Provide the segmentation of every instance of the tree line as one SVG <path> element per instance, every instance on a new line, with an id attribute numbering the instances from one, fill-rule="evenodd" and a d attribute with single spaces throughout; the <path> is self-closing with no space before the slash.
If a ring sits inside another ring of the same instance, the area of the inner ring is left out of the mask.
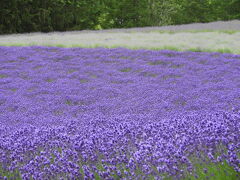
<path id="1" fill-rule="evenodd" d="M 156 0 L 75 0 L 0 0 L 0 34 L 22 33 L 29 32 L 45 32 L 58 31 L 81 30 L 88 29 L 95 30 L 99 29 L 120 28 L 169 25 L 184 24 L 198 22 L 208 22 L 222 20 L 240 19 L 240 0 Z"/>

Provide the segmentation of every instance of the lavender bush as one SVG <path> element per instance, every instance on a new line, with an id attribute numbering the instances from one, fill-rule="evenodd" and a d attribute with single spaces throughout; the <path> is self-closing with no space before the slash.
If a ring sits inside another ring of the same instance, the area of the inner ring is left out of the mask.
<path id="1" fill-rule="evenodd" d="M 239 165 L 240 129 L 240 55 L 196 52 L 178 52 L 167 50 L 158 51 L 150 50 L 132 50 L 121 48 L 110 49 L 100 48 L 93 49 L 77 48 L 34 47 L 0 47 L 0 179 L 124 179 L 149 179 L 199 177 L 199 167 L 206 176 L 217 176 L 217 174 L 209 174 L 213 165 L 230 170 L 224 174 L 235 179 L 240 171 Z"/>

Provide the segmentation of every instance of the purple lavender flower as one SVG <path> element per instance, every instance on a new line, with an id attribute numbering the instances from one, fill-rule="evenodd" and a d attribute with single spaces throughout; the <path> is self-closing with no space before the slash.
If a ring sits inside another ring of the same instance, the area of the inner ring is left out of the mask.
<path id="1" fill-rule="evenodd" d="M 193 168 L 189 158 L 193 153 L 202 158 L 202 153 L 213 162 L 215 162 L 214 154 L 219 154 L 217 161 L 225 160 L 239 172 L 239 159 L 237 155 L 239 147 L 240 109 L 239 103 L 240 55 L 218 54 L 218 58 L 214 57 L 215 53 L 179 52 L 170 51 L 132 50 L 121 48 L 110 49 L 102 48 L 91 49 L 75 48 L 35 47 L 1 47 L 0 66 L 0 166 L 5 170 L 19 170 L 22 179 L 50 179 L 64 177 L 74 179 L 79 177 L 87 179 L 95 178 L 93 173 L 98 172 L 102 179 L 111 179 L 114 173 L 121 179 L 138 176 L 137 171 L 145 172 L 144 177 L 152 174 L 157 180 L 159 173 L 167 173 L 173 176 L 183 173 L 179 167 L 183 164 L 187 165 L 188 169 L 192 174 Z M 102 169 L 93 168 L 102 163 Z M 219 145 L 223 146 L 218 153 Z M 227 149 L 226 154 L 222 149 Z M 154 171 L 153 166 L 159 172 Z M 15 60 L 14 64 L 10 61 Z"/>

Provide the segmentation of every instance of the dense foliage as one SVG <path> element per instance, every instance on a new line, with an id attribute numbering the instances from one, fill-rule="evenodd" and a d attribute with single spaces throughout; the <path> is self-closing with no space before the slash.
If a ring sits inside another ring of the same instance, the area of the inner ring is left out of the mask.
<path id="1" fill-rule="evenodd" d="M 88 29 L 99 29 L 114 28 L 131 27 L 154 26 L 162 25 L 179 24 L 195 22 L 208 22 L 218 20 L 240 19 L 240 0 L 227 0 L 223 1 L 217 0 L 137 0 L 124 0 L 120 1 L 116 0 L 101 0 L 97 1 L 91 0 L 0 0 L 0 33 L 18 33 L 40 31 L 44 32 L 53 31 L 79 30 Z"/>
<path id="2" fill-rule="evenodd" d="M 130 50 L 121 48 L 111 49 L 99 48 L 95 49 L 73 48 L 35 47 L 0 47 L 0 105 L 0 179 L 30 179 L 84 179 L 100 179 L 127 178 L 146 179 L 150 177 L 174 176 L 180 179 L 188 173 L 197 174 L 196 163 L 207 163 L 203 172 L 198 174 L 200 180 L 212 176 L 216 179 L 236 179 L 239 172 L 240 106 L 239 99 L 240 55 L 213 53 L 163 51 L 143 50 Z M 225 172 L 220 168 L 227 163 L 231 168 Z M 212 166 L 217 165 L 218 169 L 212 175 Z"/>

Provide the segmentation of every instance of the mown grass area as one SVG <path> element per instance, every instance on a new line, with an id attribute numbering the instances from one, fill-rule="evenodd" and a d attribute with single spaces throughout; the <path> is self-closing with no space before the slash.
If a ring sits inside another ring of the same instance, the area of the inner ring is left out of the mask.
<path id="1" fill-rule="evenodd" d="M 185 33 L 193 33 L 208 32 L 212 32 L 223 33 L 231 35 L 237 33 L 239 33 L 240 31 L 236 30 L 211 30 L 205 29 L 207 30 L 180 30 L 176 31 L 172 30 L 151 30 L 147 31 L 146 29 L 146 32 L 150 32 L 165 33 L 170 34 Z M 138 31 L 132 31 L 129 33 L 135 33 Z"/>
<path id="2" fill-rule="evenodd" d="M 93 32 L 68 32 L 58 33 L 54 32 L 50 33 L 20 34 L 16 36 L 12 35 L 0 36 L 0 46 L 43 46 L 62 47 L 67 48 L 71 47 L 92 48 L 100 47 L 111 48 L 123 47 L 130 49 L 140 49 L 161 50 L 165 49 L 169 50 L 182 51 L 209 52 L 216 52 L 225 53 L 240 54 L 240 31 L 234 30 L 182 30 L 178 31 L 164 30 L 134 31 L 134 29 L 127 32 L 104 31 L 95 33 Z"/>

